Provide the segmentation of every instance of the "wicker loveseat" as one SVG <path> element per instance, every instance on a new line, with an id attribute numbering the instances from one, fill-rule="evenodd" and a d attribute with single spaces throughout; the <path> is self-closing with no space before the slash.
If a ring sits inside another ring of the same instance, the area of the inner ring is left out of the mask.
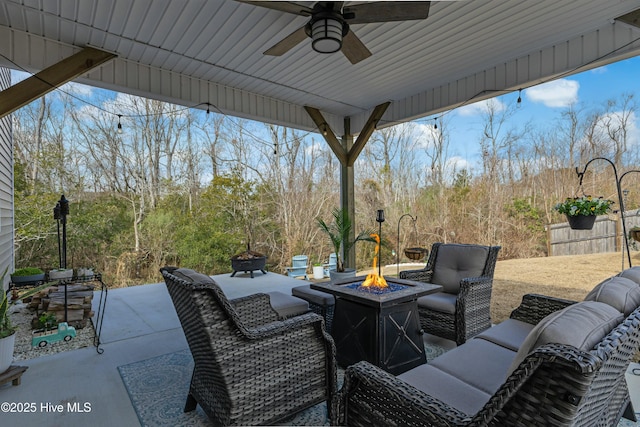
<path id="1" fill-rule="evenodd" d="M 211 277 L 186 269 L 164 267 L 161 271 L 182 326 L 195 364 L 185 408 L 185 412 L 195 409 L 199 403 L 215 425 L 272 425 L 318 403 L 326 401 L 329 415 L 333 415 L 337 388 L 337 377 L 334 341 L 324 330 L 322 317 L 312 312 L 282 320 L 270 305 L 268 294 L 257 294 L 229 301 Z"/>
<path id="2" fill-rule="evenodd" d="M 508 320 L 480 334 L 430 362 L 395 377 L 366 362 L 360 362 L 346 369 L 344 385 L 339 394 L 338 412 L 333 424 L 355 426 L 486 426 L 615 426 L 622 415 L 633 418 L 625 377 L 630 358 L 637 352 L 640 338 L 640 285 L 625 278 L 612 278 L 600 284 L 580 303 L 537 295 L 527 295 Z"/>

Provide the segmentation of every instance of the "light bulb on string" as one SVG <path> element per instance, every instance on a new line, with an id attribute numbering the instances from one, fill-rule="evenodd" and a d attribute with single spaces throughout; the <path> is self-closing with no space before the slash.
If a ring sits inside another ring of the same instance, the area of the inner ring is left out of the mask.
<path id="1" fill-rule="evenodd" d="M 118 114 L 118 118 L 117 131 L 118 134 L 122 134 L 123 132 L 122 128 L 121 119 L 122 115 L 120 114 Z"/>

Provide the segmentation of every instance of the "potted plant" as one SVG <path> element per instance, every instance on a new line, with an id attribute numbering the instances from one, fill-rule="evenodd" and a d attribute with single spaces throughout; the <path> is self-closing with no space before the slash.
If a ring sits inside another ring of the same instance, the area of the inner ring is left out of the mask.
<path id="1" fill-rule="evenodd" d="M 324 277 L 324 269 L 322 263 L 314 263 L 313 266 L 313 275 L 314 279 L 319 280 L 323 279 Z"/>
<path id="2" fill-rule="evenodd" d="M 49 273 L 49 280 L 65 280 L 72 279 L 73 277 L 73 269 L 69 269 L 59 268 L 58 269 L 50 270 Z"/>
<path id="3" fill-rule="evenodd" d="M 10 304 L 7 294 L 3 287 L 5 278 L 8 268 L 6 268 L 0 277 L 0 288 L 2 291 L 0 294 L 0 374 L 8 370 L 13 360 L 13 356 L 16 331 L 11 322 L 9 315 L 9 308 Z M 29 297 L 49 286 L 49 284 L 43 284 L 24 293 L 18 298 L 20 299 Z"/>
<path id="4" fill-rule="evenodd" d="M 349 239 L 352 228 L 352 222 L 347 211 L 343 209 L 335 208 L 332 212 L 333 222 L 328 224 L 323 220 L 318 217 L 317 222 L 321 230 L 328 235 L 337 257 L 335 270 L 330 270 L 331 281 L 333 282 L 340 279 L 355 276 L 356 272 L 355 268 L 346 268 L 344 263 L 343 256 L 347 256 L 357 241 L 365 241 L 376 242 L 371 236 L 372 232 L 368 230 L 360 232 L 353 240 Z"/>
<path id="5" fill-rule="evenodd" d="M 92 268 L 78 268 L 77 271 L 77 277 L 82 279 L 83 278 L 89 278 L 93 276 L 94 276 L 94 272 Z"/>
<path id="6" fill-rule="evenodd" d="M 585 230 L 589 230 L 592 228 L 596 218 L 599 215 L 607 214 L 611 210 L 611 206 L 614 202 L 610 200 L 599 197 L 594 197 L 586 196 L 568 198 L 563 202 L 559 203 L 554 206 L 555 210 L 566 215 L 568 221 L 572 229 Z"/>
<path id="7" fill-rule="evenodd" d="M 17 284 L 25 284 L 36 283 L 44 280 L 45 276 L 44 271 L 39 268 L 31 267 L 26 267 L 15 270 L 11 275 L 11 279 L 12 283 Z"/>

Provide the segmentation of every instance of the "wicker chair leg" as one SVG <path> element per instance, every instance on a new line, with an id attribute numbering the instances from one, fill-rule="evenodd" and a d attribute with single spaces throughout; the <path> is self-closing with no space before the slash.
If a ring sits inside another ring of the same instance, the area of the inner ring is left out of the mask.
<path id="1" fill-rule="evenodd" d="M 190 393 L 189 392 L 184 409 L 184 413 L 190 412 L 196 409 L 197 405 L 197 402 L 194 396 Z"/>

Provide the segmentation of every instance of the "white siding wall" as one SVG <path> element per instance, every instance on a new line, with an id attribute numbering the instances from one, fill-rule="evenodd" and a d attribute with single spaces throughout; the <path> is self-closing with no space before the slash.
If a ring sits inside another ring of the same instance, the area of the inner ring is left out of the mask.
<path id="1" fill-rule="evenodd" d="M 14 262 L 14 202 L 13 151 L 12 128 L 12 115 L 8 115 L 0 119 L 0 274 L 9 266 L 8 274 L 13 270 Z M 1 91 L 11 86 L 11 75 L 9 69 L 0 67 L 0 91 Z M 5 282 L 2 284 L 6 290 L 6 284 L 9 280 L 9 274 L 6 275 Z"/>

